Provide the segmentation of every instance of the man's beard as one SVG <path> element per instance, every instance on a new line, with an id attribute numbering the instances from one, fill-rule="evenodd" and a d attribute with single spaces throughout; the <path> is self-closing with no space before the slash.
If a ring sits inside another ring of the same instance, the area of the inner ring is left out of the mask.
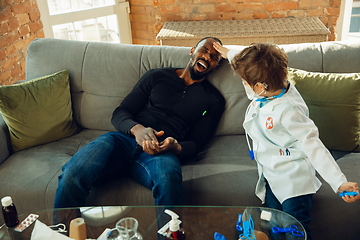
<path id="1" fill-rule="evenodd" d="M 202 73 L 196 72 L 194 68 L 195 65 L 191 66 L 189 66 L 189 70 L 190 74 L 192 80 L 200 80 L 207 76 L 207 72 L 206 71 Z"/>

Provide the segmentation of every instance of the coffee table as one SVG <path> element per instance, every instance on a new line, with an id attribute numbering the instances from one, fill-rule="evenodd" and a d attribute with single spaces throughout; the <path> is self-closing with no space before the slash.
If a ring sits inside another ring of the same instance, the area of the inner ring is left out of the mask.
<path id="1" fill-rule="evenodd" d="M 283 212 L 272 209 L 256 207 L 216 207 L 204 206 L 200 207 L 194 206 L 185 206 L 166 208 L 170 209 L 179 215 L 182 222 L 181 227 L 184 228 L 187 239 L 200 240 L 204 239 L 209 240 L 214 239 L 214 233 L 217 232 L 221 234 L 229 240 L 235 240 L 239 239 L 239 233 L 235 228 L 239 213 L 243 214 L 243 219 L 242 226 L 244 221 L 249 219 L 250 214 L 254 224 L 255 235 L 258 240 L 267 239 L 283 239 L 306 240 L 306 234 L 301 224 L 293 217 Z M 171 219 L 169 215 L 163 213 L 165 207 L 145 206 L 113 206 L 111 207 L 97 207 L 77 208 L 61 209 L 57 210 L 57 216 L 61 216 L 62 220 L 65 224 L 69 233 L 69 224 L 71 220 L 79 216 L 79 211 L 85 220 L 88 239 L 97 239 L 106 228 L 114 228 L 117 221 L 125 217 L 133 217 L 137 219 L 139 223 L 138 231 L 140 232 L 144 240 L 161 239 L 160 235 L 156 231 Z M 15 231 L 3 225 L 0 228 L 0 240 L 29 240 L 35 224 L 31 224 L 28 228 L 21 233 Z M 52 220 L 54 211 L 53 209 L 33 212 L 31 213 L 39 215 L 38 220 L 49 226 L 53 224 Z M 303 237 L 294 236 L 292 233 L 272 233 L 272 227 L 286 228 L 291 225 L 295 225 L 298 231 L 305 233 Z M 18 216 L 20 221 L 24 220 L 28 214 Z M 267 215 L 269 219 L 265 220 Z"/>

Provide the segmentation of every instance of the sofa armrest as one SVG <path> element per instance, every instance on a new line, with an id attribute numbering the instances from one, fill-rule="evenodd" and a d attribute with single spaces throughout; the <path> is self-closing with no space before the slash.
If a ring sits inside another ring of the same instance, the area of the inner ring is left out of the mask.
<path id="1" fill-rule="evenodd" d="M 9 133 L 8 128 L 4 120 L 3 119 L 1 113 L 0 115 L 0 165 L 10 154 L 10 148 L 11 146 Z"/>

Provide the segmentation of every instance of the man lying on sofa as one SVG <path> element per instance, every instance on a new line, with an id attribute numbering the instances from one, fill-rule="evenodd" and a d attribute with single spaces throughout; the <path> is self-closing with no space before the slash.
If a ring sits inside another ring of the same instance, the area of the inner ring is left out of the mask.
<path id="1" fill-rule="evenodd" d="M 216 38 L 209 37 L 201 40 L 190 51 L 190 60 L 185 69 L 166 68 L 150 70 L 142 76 L 134 88 L 114 111 L 111 121 L 117 131 L 104 134 L 78 151 L 64 166 L 60 175 L 53 208 L 76 207 L 84 206 L 90 190 L 97 182 L 129 172 L 136 181 L 152 190 L 156 205 L 183 205 L 181 161 L 194 157 L 202 149 L 212 136 L 224 111 L 225 101 L 220 92 L 206 80 L 208 74 L 215 70 L 221 60 L 221 56 L 213 47 L 214 42 L 222 43 Z"/>

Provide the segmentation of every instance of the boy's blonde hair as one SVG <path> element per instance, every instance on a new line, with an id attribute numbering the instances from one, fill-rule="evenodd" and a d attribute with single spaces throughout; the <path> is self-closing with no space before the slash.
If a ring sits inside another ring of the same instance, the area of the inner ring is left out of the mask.
<path id="1" fill-rule="evenodd" d="M 267 86 L 266 90 L 275 91 L 282 88 L 287 77 L 288 57 L 284 50 L 279 48 L 276 44 L 270 43 L 254 43 L 244 49 L 238 54 L 234 58 L 231 62 L 232 67 L 240 76 L 244 80 L 252 87 L 257 83 L 265 83 L 264 86 Z"/>

